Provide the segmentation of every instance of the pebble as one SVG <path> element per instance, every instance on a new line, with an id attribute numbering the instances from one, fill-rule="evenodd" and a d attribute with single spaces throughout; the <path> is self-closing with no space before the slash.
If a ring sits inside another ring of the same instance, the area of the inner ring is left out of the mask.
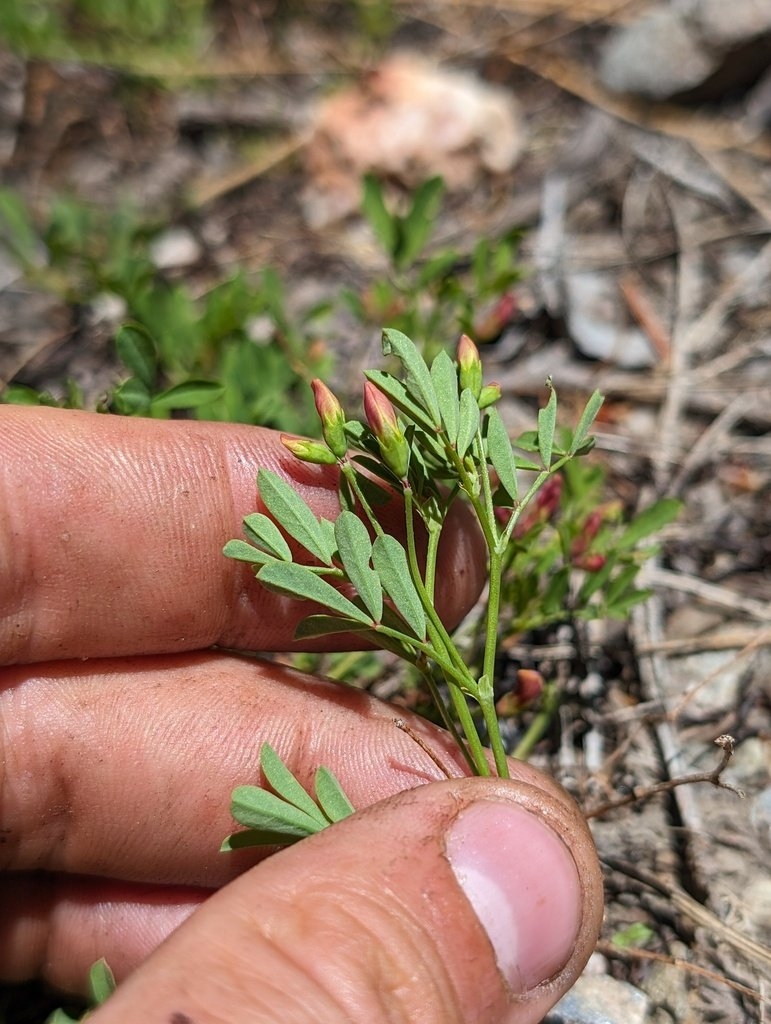
<path id="1" fill-rule="evenodd" d="M 157 268 L 163 270 L 187 267 L 196 262 L 201 257 L 201 247 L 191 232 L 183 228 L 171 228 L 155 238 L 150 247 L 150 255 Z"/>
<path id="2" fill-rule="evenodd" d="M 647 1024 L 652 1010 L 651 1000 L 640 989 L 606 975 L 583 974 L 572 988 L 556 1005 L 544 1019 L 543 1024 Z"/>
<path id="3" fill-rule="evenodd" d="M 764 0 L 672 0 L 667 4 L 660 4 L 610 35 L 601 56 L 599 72 L 602 82 L 613 91 L 636 94 L 650 99 L 661 100 L 698 88 L 719 69 L 736 80 L 724 83 L 723 91 L 733 85 L 746 85 L 753 71 L 762 71 L 762 51 L 757 67 L 739 59 L 728 64 L 732 50 L 740 53 L 750 43 L 763 42 L 767 34 L 771 44 L 771 4 Z"/>
<path id="4" fill-rule="evenodd" d="M 610 37 L 602 54 L 599 70 L 600 79 L 610 89 L 617 92 L 632 93 L 656 100 L 660 100 L 693 88 L 705 80 L 717 67 L 717 59 L 704 50 L 683 18 L 675 9 L 669 8 L 655 8 L 647 14 Z"/>

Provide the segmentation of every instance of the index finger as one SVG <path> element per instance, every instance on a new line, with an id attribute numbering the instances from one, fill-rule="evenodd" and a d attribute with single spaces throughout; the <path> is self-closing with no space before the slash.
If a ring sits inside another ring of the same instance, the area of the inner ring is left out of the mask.
<path id="1" fill-rule="evenodd" d="M 11 664 L 63 658 L 165 653 L 217 646 L 265 651 L 291 649 L 296 623 L 309 612 L 307 605 L 269 593 L 255 581 L 249 568 L 222 557 L 223 543 L 239 535 L 241 518 L 259 507 L 255 480 L 258 467 L 271 468 L 288 480 L 319 516 L 334 518 L 339 510 L 336 467 L 303 464 L 287 454 L 274 431 L 243 425 L 127 418 L 57 409 L 2 406 L 0 418 L 0 663 Z M 476 600 L 486 571 L 481 541 L 460 505 L 447 524 L 440 553 L 437 605 L 447 624 L 455 624 Z M 384 510 L 384 528 L 400 533 L 401 510 L 394 507 Z"/>

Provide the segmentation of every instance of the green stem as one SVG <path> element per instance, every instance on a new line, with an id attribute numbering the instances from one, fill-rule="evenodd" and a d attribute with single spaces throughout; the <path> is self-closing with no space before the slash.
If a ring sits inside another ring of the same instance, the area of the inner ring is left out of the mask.
<path id="1" fill-rule="evenodd" d="M 495 708 L 493 683 L 495 672 L 495 661 L 498 637 L 498 621 L 501 598 L 502 556 L 498 551 L 492 551 L 490 555 L 488 598 L 485 632 L 485 644 L 483 666 L 483 678 L 488 682 L 484 689 L 480 686 L 480 702 L 498 775 L 505 778 L 509 777 L 508 763 Z"/>
<path id="2" fill-rule="evenodd" d="M 384 531 L 382 526 L 377 519 L 358 482 L 357 475 L 355 470 L 349 461 L 341 462 L 341 470 L 362 507 L 374 531 L 377 536 L 382 536 Z"/>
<path id="3" fill-rule="evenodd" d="M 560 700 L 560 693 L 555 683 L 548 683 L 544 688 L 541 695 L 540 708 L 524 735 L 513 752 L 514 757 L 521 760 L 526 760 L 536 745 L 547 731 L 559 706 Z"/>
<path id="4" fill-rule="evenodd" d="M 413 581 L 426 613 L 429 640 L 435 649 L 431 655 L 443 671 L 448 682 L 450 699 L 464 733 L 475 771 L 480 775 L 490 775 L 490 768 L 470 710 L 467 704 L 463 689 L 467 690 L 476 697 L 478 689 L 456 647 L 435 610 L 432 598 L 424 583 L 418 561 L 415 540 L 412 490 L 405 487 L 405 507 L 408 561 Z M 437 655 L 440 651 L 452 662 L 453 670 L 449 675 Z M 459 674 L 463 681 L 463 688 L 456 681 Z"/>
<path id="5" fill-rule="evenodd" d="M 498 548 L 501 553 L 506 549 L 514 529 L 522 513 L 532 499 L 549 477 L 560 470 L 573 456 L 565 455 L 552 464 L 550 468 L 541 471 L 532 484 L 525 495 L 514 510 L 498 542 Z"/>

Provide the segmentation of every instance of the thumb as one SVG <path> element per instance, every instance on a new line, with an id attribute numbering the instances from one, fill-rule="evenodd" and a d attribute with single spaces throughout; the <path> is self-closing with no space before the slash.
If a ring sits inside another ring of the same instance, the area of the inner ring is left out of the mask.
<path id="1" fill-rule="evenodd" d="M 94 1024 L 140 1020 L 153 1024 L 213 1024 L 217 1022 L 268 1022 L 329 1024 L 419 1021 L 423 1024 L 535 1024 L 571 985 L 593 950 L 602 914 L 601 879 L 592 841 L 580 812 L 569 800 L 522 782 L 493 779 L 455 779 L 407 791 L 373 806 L 261 863 L 215 894 L 144 963 L 93 1017 Z"/>

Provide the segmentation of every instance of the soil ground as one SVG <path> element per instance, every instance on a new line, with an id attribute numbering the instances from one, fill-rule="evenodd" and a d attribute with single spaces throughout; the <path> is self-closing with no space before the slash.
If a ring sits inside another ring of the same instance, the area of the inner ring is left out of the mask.
<path id="1" fill-rule="evenodd" d="M 608 912 L 596 967 L 646 990 L 658 1020 L 745 1022 L 771 1019 L 771 657 L 770 497 L 771 463 L 771 303 L 770 127 L 747 124 L 747 86 L 700 103 L 648 104 L 606 92 L 595 78 L 598 54 L 608 32 L 649 5 L 511 0 L 505 4 L 394 4 L 398 24 L 388 47 L 362 35 L 361 24 L 320 3 L 281 18 L 267 5 L 218 4 L 219 37 L 201 64 L 164 79 L 154 71 L 1 55 L 4 178 L 38 204 L 61 189 L 107 204 L 129 194 L 196 248 L 168 272 L 203 287 L 234 268 L 278 267 L 292 303 L 301 305 L 352 285 L 363 289 L 383 260 L 356 213 L 312 227 L 304 194 L 310 177 L 308 122 L 320 97 L 370 75 L 387 49 L 409 46 L 507 91 L 521 109 L 521 157 L 507 170 L 479 169 L 447 195 L 432 242 L 462 245 L 521 228 L 524 278 L 512 291 L 516 306 L 483 348 L 487 376 L 504 387 L 504 413 L 513 433 L 528 426 L 548 374 L 568 407 L 576 408 L 596 386 L 608 396 L 598 434 L 598 454 L 607 468 L 609 495 L 633 510 L 664 494 L 682 498 L 685 510 L 661 539 L 661 552 L 644 570 L 654 595 L 626 621 L 510 638 L 506 658 L 560 680 L 565 694 L 558 719 L 532 759 L 566 784 L 589 814 L 626 794 L 648 797 L 591 817 L 607 880 Z M 104 332 L 77 309 L 17 280 L 1 291 L 0 377 L 51 388 L 69 374 L 97 392 L 112 371 Z M 377 349 L 377 340 L 342 318 L 330 330 L 339 388 L 346 388 Z M 649 795 L 655 784 L 714 769 L 722 757 L 714 739 L 729 734 L 736 748 L 724 778 L 745 795 L 702 782 Z M 8 1021 L 36 1020 L 29 989 L 5 991 Z M 633 924 L 646 925 L 645 940 L 626 948 L 612 941 Z"/>

